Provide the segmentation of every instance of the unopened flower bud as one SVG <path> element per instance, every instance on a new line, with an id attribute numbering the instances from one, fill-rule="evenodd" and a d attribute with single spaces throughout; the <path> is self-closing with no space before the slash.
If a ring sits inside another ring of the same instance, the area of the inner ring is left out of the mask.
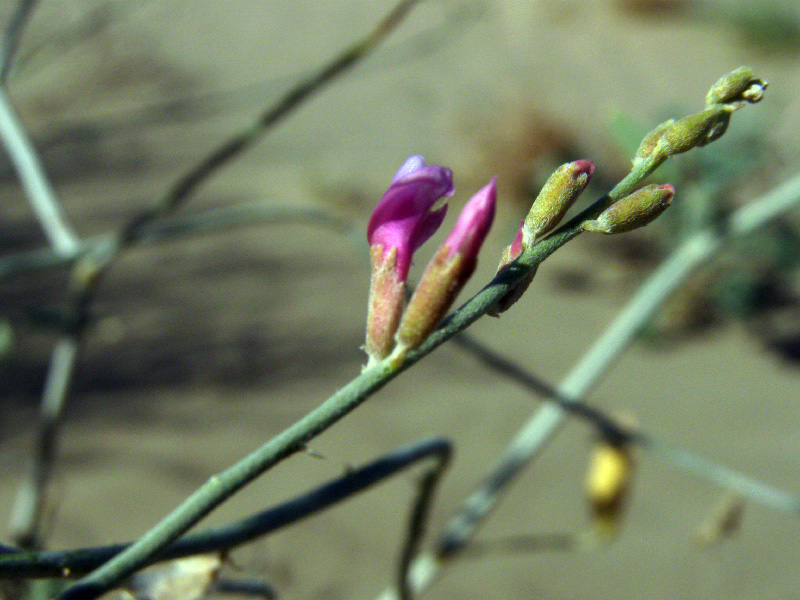
<path id="1" fill-rule="evenodd" d="M 535 240 L 548 232 L 556 226 L 573 203 L 586 187 L 596 167 L 592 161 L 583 159 L 564 164 L 555 171 L 545 184 L 537 197 L 524 221 L 522 242 L 522 246 L 526 248 L 533 244 Z"/>
<path id="2" fill-rule="evenodd" d="M 703 146 L 721 137 L 725 132 L 729 124 L 731 113 L 731 108 L 721 105 L 715 105 L 701 112 L 681 118 L 668 127 L 658 141 L 656 151 L 669 156 L 687 151 L 695 147 Z"/>
<path id="3" fill-rule="evenodd" d="M 633 160 L 634 167 L 654 155 L 658 146 L 658 142 L 667 130 L 675 123 L 675 119 L 669 119 L 656 127 L 651 131 L 645 135 L 637 150 Z M 659 162 L 663 162 L 668 156 L 661 147 L 659 151 L 663 154 L 655 159 Z"/>
<path id="4" fill-rule="evenodd" d="M 426 165 L 422 156 L 412 156 L 401 166 L 373 212 L 367 230 L 372 267 L 365 349 L 369 356 L 370 364 L 386 358 L 392 351 L 395 343 L 394 336 L 399 323 L 405 296 L 406 281 L 413 254 L 439 227 L 446 213 L 446 206 L 433 210 L 434 205 L 442 198 L 453 194 L 452 172 L 448 168 L 437 165 Z"/>
<path id="5" fill-rule="evenodd" d="M 406 351 L 418 347 L 436 327 L 449 309 L 458 293 L 474 271 L 479 250 L 489 230 L 494 217 L 496 201 L 496 178 L 492 178 L 489 184 L 477 192 L 465 206 L 450 234 L 429 263 L 402 317 L 396 337 L 400 351 Z"/>
<path id="6" fill-rule="evenodd" d="M 608 535 L 616 534 L 633 474 L 634 464 L 629 448 L 623 443 L 602 440 L 594 448 L 591 455 L 585 483 L 586 496 L 596 533 Z"/>
<path id="7" fill-rule="evenodd" d="M 582 227 L 586 231 L 594 231 L 609 234 L 625 232 L 647 225 L 668 208 L 674 195 L 675 190 L 673 186 L 668 184 L 663 185 L 651 184 L 640 189 L 616 202 L 607 208 L 594 220 L 585 222 Z"/>
<path id="8" fill-rule="evenodd" d="M 535 267 L 521 280 L 487 312 L 488 315 L 496 317 L 510 308 L 523 294 L 527 289 L 535 276 L 537 268 Z M 523 221 L 514 240 L 511 245 L 507 246 L 504 250 L 497 270 L 497 274 L 504 270 L 509 264 L 518 258 L 522 251 L 522 244 L 524 221 Z"/>
<path id="9" fill-rule="evenodd" d="M 710 89 L 706 97 L 706 105 L 710 107 L 716 104 L 731 104 L 737 107 L 744 103 L 756 103 L 761 100 L 768 85 L 768 81 L 756 77 L 750 67 L 740 67 L 720 78 Z"/>

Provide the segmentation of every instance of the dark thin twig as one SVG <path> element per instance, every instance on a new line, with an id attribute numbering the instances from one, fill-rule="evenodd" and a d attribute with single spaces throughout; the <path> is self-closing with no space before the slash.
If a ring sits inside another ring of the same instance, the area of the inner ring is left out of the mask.
<path id="1" fill-rule="evenodd" d="M 25 549 L 36 549 L 42 547 L 44 535 L 44 518 L 47 506 L 47 491 L 57 457 L 59 429 L 75 366 L 77 362 L 87 319 L 89 306 L 94 288 L 90 281 L 75 275 L 81 268 L 76 267 L 73 277 L 70 304 L 73 311 L 65 325 L 65 330 L 53 349 L 40 404 L 38 423 L 37 442 L 25 477 L 19 486 L 10 522 L 10 535 L 16 544 Z"/>
<path id="2" fill-rule="evenodd" d="M 166 548 L 157 558 L 149 560 L 147 564 L 199 554 L 227 550 L 254 540 L 326 509 L 420 462 L 435 459 L 434 469 L 441 470 L 451 454 L 453 445 L 443 438 L 432 438 L 404 446 L 370 463 L 279 505 L 230 524 L 187 535 Z M 78 576 L 91 571 L 122 551 L 131 544 L 117 544 L 96 548 L 38 552 L 17 552 L 6 546 L 0 554 L 0 579 L 39 578 Z M 420 507 L 419 496 L 414 507 Z"/>
<path id="3" fill-rule="evenodd" d="M 6 84 L 13 62 L 17 47 L 26 23 L 36 4 L 36 0 L 20 0 L 15 11 L 8 24 L 0 49 L 0 87 Z"/>
<path id="4" fill-rule="evenodd" d="M 277 591 L 267 582 L 255 580 L 247 580 L 224 578 L 217 581 L 213 586 L 213 590 L 225 594 L 234 594 L 244 596 L 247 598 L 261 598 L 265 600 L 275 600 L 279 597 Z"/>
<path id="5" fill-rule="evenodd" d="M 156 205 L 132 219 L 123 229 L 120 236 L 123 245 L 129 243 L 139 229 L 148 223 L 171 211 L 186 200 L 211 174 L 252 145 L 276 124 L 316 93 L 325 85 L 331 82 L 357 63 L 378 46 L 398 25 L 418 0 L 401 0 L 391 12 L 373 31 L 346 50 L 314 75 L 292 89 L 272 107 L 265 112 L 249 127 L 234 136 L 213 151 L 194 168 L 181 178 Z"/>
<path id="6" fill-rule="evenodd" d="M 398 576 L 398 589 L 401 600 L 411 600 L 413 591 L 409 581 L 409 568 L 413 560 L 418 554 L 419 548 L 425 533 L 425 528 L 436 489 L 449 463 L 451 451 L 439 453 L 437 463 L 431 466 L 429 470 L 423 474 L 419 484 L 419 491 L 416 498 L 409 523 L 408 530 L 403 546 L 399 563 Z"/>

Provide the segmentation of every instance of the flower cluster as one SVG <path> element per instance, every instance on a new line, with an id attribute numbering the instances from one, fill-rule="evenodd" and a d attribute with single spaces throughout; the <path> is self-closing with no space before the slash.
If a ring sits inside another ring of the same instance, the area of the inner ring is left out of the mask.
<path id="1" fill-rule="evenodd" d="M 408 274 L 413 254 L 440 227 L 448 206 L 436 207 L 439 201 L 452 195 L 454 191 L 452 170 L 439 165 L 426 165 L 422 156 L 411 156 L 400 168 L 373 212 L 367 228 L 367 238 L 370 245 L 372 272 L 367 323 L 366 350 L 371 364 L 383 360 L 393 353 L 402 354 L 422 343 L 441 320 L 474 270 L 479 250 L 493 221 L 496 201 L 496 183 L 494 178 L 466 204 L 450 234 L 431 260 L 405 311 L 403 309 Z"/>

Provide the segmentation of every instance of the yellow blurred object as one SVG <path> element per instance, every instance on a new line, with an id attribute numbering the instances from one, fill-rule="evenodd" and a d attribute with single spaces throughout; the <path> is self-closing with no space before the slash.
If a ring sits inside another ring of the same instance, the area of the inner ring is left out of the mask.
<path id="1" fill-rule="evenodd" d="M 616 535 L 624 504 L 633 474 L 634 464 L 630 451 L 624 444 L 603 440 L 594 449 L 591 456 L 585 486 L 593 523 L 594 533 L 604 540 L 608 540 Z"/>

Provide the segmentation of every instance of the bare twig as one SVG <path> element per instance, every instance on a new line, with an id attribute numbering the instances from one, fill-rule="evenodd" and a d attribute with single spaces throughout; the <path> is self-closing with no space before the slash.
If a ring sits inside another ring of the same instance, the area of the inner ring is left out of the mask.
<path id="1" fill-rule="evenodd" d="M 469 351 L 485 365 L 522 385 L 536 395 L 545 397 L 548 401 L 556 404 L 565 412 L 589 422 L 604 435 L 621 442 L 633 443 L 674 466 L 700 477 L 737 490 L 743 495 L 779 510 L 800 516 L 800 502 L 798 498 L 734 471 L 724 466 L 676 447 L 639 428 L 617 422 L 602 411 L 591 406 L 578 399 L 565 396 L 557 389 L 539 378 L 532 376 L 516 363 L 503 357 L 467 335 L 458 335 L 453 341 Z M 502 483 L 496 491 L 500 492 L 512 479 L 502 479 Z M 504 475 L 508 476 L 508 471 L 503 470 Z"/>
<path id="2" fill-rule="evenodd" d="M 15 12 L 9 22 L 0 49 L 0 86 L 5 86 L 11 69 L 18 44 L 26 23 L 36 3 L 36 0 L 20 0 L 18 4 Z"/>
<path id="3" fill-rule="evenodd" d="M 58 428 L 78 350 L 79 332 L 75 330 L 65 334 L 54 348 L 40 406 L 38 441 L 26 476 L 20 485 L 11 518 L 10 535 L 23 548 L 37 548 L 42 542 L 47 490 L 56 456 Z M 68 224 L 60 203 L 53 190 L 36 152 L 14 109 L 6 89 L 7 80 L 17 45 L 26 21 L 35 5 L 34 0 L 21 0 L 8 26 L 0 53 L 0 135 L 31 204 L 54 251 L 60 255 L 74 255 L 81 244 Z"/>
<path id="4" fill-rule="evenodd" d="M 379 45 L 396 27 L 418 0 L 401 0 L 390 13 L 373 31 L 350 47 L 315 74 L 292 89 L 272 107 L 265 112 L 248 128 L 237 134 L 217 148 L 177 182 L 157 204 L 131 220 L 122 230 L 121 237 L 123 244 L 128 243 L 135 236 L 138 229 L 169 212 L 182 203 L 214 172 L 247 149 L 258 140 L 276 124 L 322 88 L 356 64 Z"/>
<path id="5" fill-rule="evenodd" d="M 227 550 L 252 541 L 328 508 L 421 462 L 435 460 L 434 469 L 440 471 L 447 462 L 453 448 L 449 441 L 439 438 L 432 438 L 403 446 L 372 462 L 279 505 L 230 524 L 187 535 L 171 545 L 160 555 L 146 564 L 198 554 Z M 43 578 L 81 575 L 96 568 L 125 549 L 130 544 L 118 544 L 111 546 L 74 550 L 25 553 L 6 547 L 0 554 L 0 579 Z M 414 506 L 420 507 L 419 496 Z"/>
<path id="6" fill-rule="evenodd" d="M 79 245 L 78 239 L 69 225 L 58 200 L 47 177 L 31 142 L 21 125 L 4 87 L 0 85 L 0 135 L 20 179 L 21 183 L 50 243 L 57 252 L 67 255 L 73 253 Z"/>
<path id="7" fill-rule="evenodd" d="M 353 223 L 323 207 L 273 204 L 265 202 L 247 202 L 210 210 L 193 215 L 154 222 L 142 227 L 136 234 L 135 242 L 143 244 L 157 243 L 193 235 L 200 235 L 210 232 L 238 226 L 255 224 L 295 222 L 328 228 L 338 233 L 347 234 L 353 233 Z"/>
<path id="8" fill-rule="evenodd" d="M 42 397 L 38 425 L 39 429 L 36 448 L 28 468 L 28 473 L 19 486 L 10 521 L 9 534 L 12 540 L 22 548 L 33 549 L 40 547 L 43 534 L 44 514 L 48 487 L 56 455 L 58 430 L 69 383 L 78 350 L 77 339 L 71 335 L 65 335 L 57 342 L 53 351 Z"/>
<path id="9" fill-rule="evenodd" d="M 290 205 L 255 201 L 217 208 L 191 215 L 165 219 L 143 226 L 137 233 L 133 243 L 143 245 L 171 242 L 191 236 L 202 235 L 217 231 L 240 226 L 294 222 L 328 229 L 354 238 L 356 234 L 353 222 L 323 207 Z M 113 255 L 115 251 L 115 239 L 110 233 L 81 241 L 72 253 L 61 254 L 49 248 L 45 248 L 11 254 L 0 258 L 0 279 L 13 277 L 43 270 L 68 266 L 86 255 L 105 257 Z M 362 243 L 362 234 L 358 231 L 358 241 Z M 104 263 L 103 258 L 97 262 Z"/>
<path id="10" fill-rule="evenodd" d="M 451 451 L 439 453 L 437 462 L 424 473 L 419 484 L 419 491 L 415 501 L 406 537 L 403 546 L 399 563 L 398 576 L 398 589 L 401 600 L 411 600 L 413 591 L 412 585 L 409 579 L 409 568 L 417 554 L 425 532 L 425 528 L 435 491 L 449 463 Z"/>

